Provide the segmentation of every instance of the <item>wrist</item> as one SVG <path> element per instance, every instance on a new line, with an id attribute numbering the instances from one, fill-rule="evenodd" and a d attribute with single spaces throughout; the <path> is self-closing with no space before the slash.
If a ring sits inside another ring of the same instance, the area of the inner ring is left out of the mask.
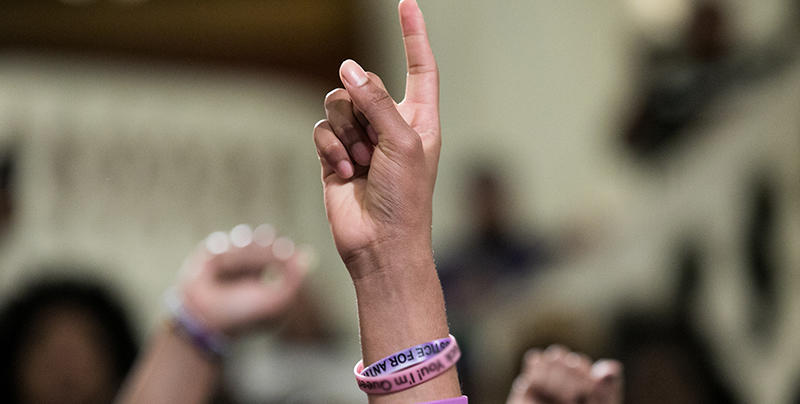
<path id="1" fill-rule="evenodd" d="M 417 274 L 421 272 L 435 271 L 430 236 L 414 238 L 396 238 L 373 243 L 343 256 L 343 260 L 355 285 L 379 274 L 387 275 L 397 271 L 408 274 Z"/>
<path id="2" fill-rule="evenodd" d="M 165 296 L 165 303 L 170 314 L 170 322 L 172 330 L 183 335 L 186 341 L 190 342 L 199 350 L 213 359 L 219 359 L 225 355 L 229 344 L 229 338 L 216 327 L 212 327 L 208 322 L 198 311 L 186 303 L 190 300 L 185 298 L 186 294 L 182 297 L 176 289 L 170 289 Z"/>
<path id="3" fill-rule="evenodd" d="M 199 345 L 196 341 L 193 336 L 187 333 L 185 328 L 174 318 L 164 319 L 163 329 L 167 339 L 171 345 L 180 346 L 180 350 L 186 356 L 192 356 L 195 361 L 205 363 L 212 367 L 218 367 L 221 363 L 222 356 L 216 354 Z M 179 348 L 173 348 L 177 351 Z"/>
<path id="4" fill-rule="evenodd" d="M 412 258 L 414 265 L 402 258 L 363 276 L 353 279 L 357 301 L 362 349 L 362 357 L 366 363 L 372 363 L 378 359 L 405 347 L 440 338 L 446 337 L 449 333 L 441 287 L 432 257 L 422 259 Z"/>

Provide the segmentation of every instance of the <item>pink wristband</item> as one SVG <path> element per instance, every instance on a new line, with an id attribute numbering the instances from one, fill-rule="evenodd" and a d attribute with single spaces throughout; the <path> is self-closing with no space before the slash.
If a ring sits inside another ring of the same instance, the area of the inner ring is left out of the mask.
<path id="1" fill-rule="evenodd" d="M 429 358 L 423 362 L 394 373 L 375 377 L 370 377 L 362 375 L 363 369 L 363 361 L 359 361 L 354 368 L 354 372 L 357 383 L 360 389 L 369 394 L 386 394 L 401 391 L 430 380 L 442 374 L 454 365 L 460 357 L 461 353 L 455 338 L 451 335 L 450 337 L 451 341 L 439 354 Z"/>
<path id="2" fill-rule="evenodd" d="M 453 341 L 452 334 L 448 337 L 417 345 L 403 350 L 379 360 L 365 368 L 359 373 L 363 376 L 374 377 L 384 374 L 391 374 L 422 362 L 438 354 Z"/>
<path id="3" fill-rule="evenodd" d="M 442 400 L 432 401 L 433 402 L 419 403 L 420 404 L 468 404 L 468 400 L 467 396 L 461 396 L 461 397 Z"/>

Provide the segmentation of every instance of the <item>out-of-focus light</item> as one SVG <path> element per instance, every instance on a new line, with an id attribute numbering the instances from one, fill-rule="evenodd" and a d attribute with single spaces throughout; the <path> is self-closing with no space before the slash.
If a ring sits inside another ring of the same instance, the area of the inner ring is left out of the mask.
<path id="1" fill-rule="evenodd" d="M 273 253 L 275 257 L 281 260 L 285 260 L 289 258 L 293 255 L 295 248 L 294 242 L 286 237 L 279 237 L 273 245 Z"/>
<path id="2" fill-rule="evenodd" d="M 228 235 L 223 232 L 214 232 L 207 237 L 206 242 L 206 246 L 207 250 L 213 254 L 221 254 L 227 251 L 229 247 L 229 242 Z"/>
<path id="3" fill-rule="evenodd" d="M 644 36 L 648 39 L 660 43 L 668 44 L 679 39 L 682 27 L 688 22 L 692 12 L 692 2 L 689 0 L 626 0 L 632 17 Z"/>
<path id="4" fill-rule="evenodd" d="M 299 254 L 299 259 L 298 264 L 306 267 L 309 273 L 315 271 L 318 263 L 318 256 L 315 250 L 311 246 L 307 245 L 303 245 L 298 248 Z"/>
<path id="5" fill-rule="evenodd" d="M 253 238 L 256 243 L 262 246 L 269 246 L 274 241 L 276 234 L 274 227 L 268 224 L 262 224 L 257 227 L 254 231 Z"/>
<path id="6" fill-rule="evenodd" d="M 232 244 L 237 247 L 241 248 L 245 247 L 250 244 L 253 240 L 253 232 L 249 225 L 244 224 L 240 224 L 233 228 L 230 234 L 230 239 Z"/>

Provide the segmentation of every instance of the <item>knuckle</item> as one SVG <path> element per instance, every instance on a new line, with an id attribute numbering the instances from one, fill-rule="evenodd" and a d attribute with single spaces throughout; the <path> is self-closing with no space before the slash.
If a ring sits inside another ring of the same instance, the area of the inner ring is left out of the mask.
<path id="1" fill-rule="evenodd" d="M 369 81 L 374 83 L 380 88 L 385 90 L 385 86 L 381 78 L 376 74 L 371 72 L 367 72 L 366 74 L 367 74 Z"/>
<path id="2" fill-rule="evenodd" d="M 320 146 L 320 151 L 323 157 L 328 158 L 334 158 L 341 150 L 341 144 L 334 142 L 323 145 Z"/>
<path id="3" fill-rule="evenodd" d="M 352 122 L 348 121 L 338 122 L 334 129 L 337 134 L 341 137 L 347 138 L 344 140 L 355 140 L 353 134 L 354 135 L 356 131 L 356 127 Z"/>
<path id="4" fill-rule="evenodd" d="M 408 72 L 411 74 L 433 74 L 438 75 L 439 71 L 438 72 L 438 67 L 436 64 L 418 63 L 413 63 L 408 66 Z"/>
<path id="5" fill-rule="evenodd" d="M 410 159 L 410 161 L 417 161 L 420 157 L 424 155 L 424 152 L 421 141 L 418 136 L 411 134 L 414 136 L 398 136 L 386 144 L 386 149 L 391 155 L 396 156 L 405 160 Z"/>
<path id="6" fill-rule="evenodd" d="M 414 133 L 410 133 L 409 136 L 404 136 L 399 139 L 403 147 L 407 150 L 411 152 L 419 153 L 423 153 L 423 146 L 422 141 L 419 136 Z"/>
<path id="7" fill-rule="evenodd" d="M 368 101 L 375 108 L 379 110 L 386 110 L 394 107 L 394 101 L 390 95 L 385 91 L 377 86 L 373 86 L 370 90 Z"/>

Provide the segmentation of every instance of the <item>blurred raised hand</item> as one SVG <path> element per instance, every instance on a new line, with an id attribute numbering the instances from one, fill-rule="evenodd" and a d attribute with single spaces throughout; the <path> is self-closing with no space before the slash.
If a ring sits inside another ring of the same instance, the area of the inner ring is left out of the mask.
<path id="1" fill-rule="evenodd" d="M 276 238 L 274 230 L 270 226 L 262 225 L 253 230 L 248 225 L 238 225 L 230 233 L 214 232 L 186 258 L 181 269 L 176 292 L 183 310 L 201 323 L 206 332 L 229 337 L 271 322 L 285 314 L 296 299 L 303 280 L 308 270 L 309 259 L 306 252 L 299 252 L 292 241 L 285 237 Z M 151 339 L 146 350 L 142 353 L 115 401 L 120 404 L 207 403 L 214 394 L 221 376 L 221 363 L 216 355 L 212 355 L 193 338 L 180 329 L 172 318 Z"/>
<path id="2" fill-rule="evenodd" d="M 611 360 L 602 360 L 594 363 L 584 355 L 572 352 L 561 346 L 551 346 L 546 351 L 532 350 L 528 351 L 523 360 L 523 370 L 514 382 L 506 404 L 622 404 L 622 385 L 623 381 L 622 366 L 619 362 Z"/>
<path id="3" fill-rule="evenodd" d="M 271 322 L 285 313 L 297 296 L 303 280 L 308 270 L 308 256 L 298 250 L 289 238 L 275 236 L 274 230 L 268 225 L 262 225 L 253 230 L 247 224 L 235 227 L 230 233 L 218 232 L 211 234 L 184 262 L 178 288 L 184 307 L 210 330 L 230 336 Z"/>

